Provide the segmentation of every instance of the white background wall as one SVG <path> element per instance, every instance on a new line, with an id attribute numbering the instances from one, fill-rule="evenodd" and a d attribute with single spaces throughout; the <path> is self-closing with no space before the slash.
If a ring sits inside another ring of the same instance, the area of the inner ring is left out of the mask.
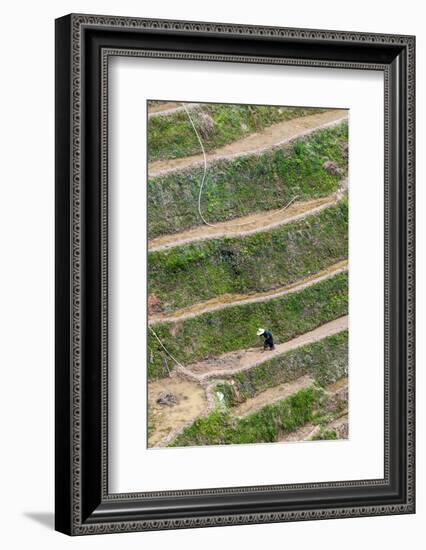
<path id="1" fill-rule="evenodd" d="M 394 549 L 414 543 L 414 548 L 420 548 L 426 517 L 425 451 L 426 377 L 424 372 L 425 346 L 425 273 L 425 161 L 420 152 L 425 150 L 425 108 L 423 99 L 426 95 L 426 34 L 421 2 L 380 1 L 302 0 L 286 3 L 269 0 L 258 2 L 219 0 L 209 3 L 198 0 L 158 0 L 148 3 L 126 0 L 88 0 L 84 3 L 57 0 L 50 2 L 9 2 L 2 7 L 0 134 L 2 158 L 1 164 L 0 229 L 2 258 L 0 276 L 1 369 L 0 388 L 1 447 L 0 464 L 0 540 L 4 548 L 10 549 L 31 547 L 48 549 L 77 548 L 222 548 L 243 547 L 248 549 L 268 546 L 323 549 L 359 549 L 361 545 Z M 418 515 L 193 530 L 90 537 L 71 539 L 53 531 L 53 352 L 54 214 L 53 210 L 54 82 L 54 18 L 70 12 L 79 12 L 196 20 L 412 34 L 417 34 L 417 71 L 418 217 L 418 425 Z"/>

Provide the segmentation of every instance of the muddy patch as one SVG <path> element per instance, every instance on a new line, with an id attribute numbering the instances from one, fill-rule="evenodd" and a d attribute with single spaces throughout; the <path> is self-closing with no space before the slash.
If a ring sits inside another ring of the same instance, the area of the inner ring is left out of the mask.
<path id="1" fill-rule="evenodd" d="M 154 447 L 161 446 L 161 442 L 170 434 L 182 428 L 201 414 L 207 409 L 207 401 L 204 389 L 197 383 L 181 378 L 176 374 L 170 377 L 148 383 L 148 447 Z M 169 399 L 165 403 L 164 396 L 173 395 L 173 400 Z"/>

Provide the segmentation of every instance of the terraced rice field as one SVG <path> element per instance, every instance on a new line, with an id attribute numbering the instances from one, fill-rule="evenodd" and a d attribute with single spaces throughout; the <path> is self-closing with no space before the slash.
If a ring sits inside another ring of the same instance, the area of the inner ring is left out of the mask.
<path id="1" fill-rule="evenodd" d="M 348 114 L 347 110 L 207 104 L 186 104 L 156 101 L 148 104 L 148 400 L 148 447 L 156 447 L 281 442 L 348 438 Z M 255 335 L 259 326 L 273 331 L 276 349 L 263 351 L 262 338 Z"/>

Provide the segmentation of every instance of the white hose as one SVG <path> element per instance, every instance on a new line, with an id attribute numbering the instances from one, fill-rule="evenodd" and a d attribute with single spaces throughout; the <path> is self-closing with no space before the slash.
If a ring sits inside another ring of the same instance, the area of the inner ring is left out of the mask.
<path id="1" fill-rule="evenodd" d="M 248 225 L 254 222 L 250 221 L 246 221 L 248 222 L 230 224 L 226 222 L 212 224 L 207 221 L 204 216 L 201 209 L 201 201 L 204 184 L 206 179 L 207 171 L 207 158 L 204 146 L 188 109 L 185 103 L 181 103 L 184 109 L 193 128 L 197 138 L 202 152 L 204 168 L 199 190 L 198 199 L 198 210 L 200 217 L 204 223 L 208 226 L 212 227 L 216 227 L 219 225 L 225 225 L 228 227 L 239 227 Z M 295 196 L 294 198 L 289 201 L 289 203 L 279 210 L 279 212 L 284 210 L 288 208 L 299 196 Z"/>
<path id="2" fill-rule="evenodd" d="M 204 223 L 209 226 L 213 227 L 213 225 L 208 222 L 204 217 L 201 210 L 201 200 L 202 192 L 205 180 L 207 173 L 207 160 L 205 150 L 201 139 L 193 121 L 193 120 L 185 103 L 182 103 L 191 124 L 193 128 L 201 148 L 203 156 L 204 168 L 203 175 L 201 180 L 199 192 L 198 197 L 198 211 L 201 218 Z"/>
<path id="3" fill-rule="evenodd" d="M 161 340 L 156 333 L 149 324 L 148 327 L 161 346 L 164 350 L 175 363 L 183 369 L 186 370 L 184 366 L 170 353 L 164 345 Z"/>

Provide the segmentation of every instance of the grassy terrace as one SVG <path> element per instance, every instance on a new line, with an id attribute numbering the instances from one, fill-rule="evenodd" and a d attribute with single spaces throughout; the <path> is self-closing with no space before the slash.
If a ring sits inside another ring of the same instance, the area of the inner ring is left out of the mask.
<path id="1" fill-rule="evenodd" d="M 162 251 L 150 252 L 148 256 L 148 292 L 160 298 L 163 311 L 170 311 L 228 293 L 246 293 L 264 291 L 286 285 L 309 275 L 320 271 L 326 267 L 347 257 L 348 233 L 348 203 L 344 200 L 339 203 L 305 219 L 276 228 L 272 230 L 242 237 L 224 238 L 202 241 Z"/>
<path id="2" fill-rule="evenodd" d="M 263 106 L 203 104 L 199 107 L 191 108 L 190 113 L 196 127 L 201 135 L 206 151 L 219 147 L 259 131 L 275 123 L 312 114 L 323 112 L 324 109 L 280 107 L 282 108 Z M 149 161 L 172 158 L 178 158 L 200 153 L 200 145 L 185 111 L 181 110 L 170 115 L 150 117 L 148 123 L 148 141 Z"/>
<path id="3" fill-rule="evenodd" d="M 340 416 L 347 408 L 347 400 L 340 398 L 336 399 L 327 395 L 322 387 L 314 384 L 307 388 L 302 389 L 285 399 L 265 406 L 259 410 L 241 418 L 232 415 L 232 409 L 222 405 L 218 407 L 208 415 L 196 419 L 193 424 L 184 429 L 169 445 L 173 447 L 207 445 L 240 444 L 267 442 L 276 442 L 281 437 L 294 431 L 308 423 L 320 426 L 320 432 L 317 439 L 335 439 L 337 435 L 335 431 L 327 429 L 327 425 L 334 419 Z"/>
<path id="4" fill-rule="evenodd" d="M 161 323 L 154 326 L 155 331 L 172 355 L 185 365 L 207 357 L 215 357 L 226 352 L 253 347 L 260 343 L 255 330 L 260 326 L 272 327 L 277 343 L 286 341 L 346 314 L 348 310 L 348 274 L 342 273 L 301 291 L 264 302 L 239 305 L 207 313 L 176 323 Z M 148 331 L 148 378 L 153 379 L 169 375 L 166 366 L 167 360 L 170 370 L 174 366 L 164 353 L 155 338 Z M 267 383 L 266 374 L 260 366 L 251 377 L 248 371 L 239 381 L 245 393 L 261 391 Z M 309 351 L 305 356 L 292 356 L 285 360 L 287 369 L 303 374 L 303 368 L 309 368 Z M 271 383 L 280 383 L 279 377 L 286 375 L 281 370 L 281 359 L 277 358 L 270 367 Z M 317 351 L 321 354 L 322 368 L 326 369 L 326 356 L 337 343 L 332 339 L 329 343 L 320 345 Z M 301 365 L 305 360 L 307 365 Z"/>
<path id="5" fill-rule="evenodd" d="M 202 209 L 205 216 L 211 223 L 223 221 L 253 213 L 282 207 L 297 195 L 299 201 L 326 196 L 336 191 L 340 180 L 347 170 L 347 154 L 348 124 L 344 122 L 336 127 L 319 131 L 308 137 L 300 139 L 285 147 L 268 151 L 258 155 L 243 156 L 239 158 L 215 162 L 209 169 L 202 199 Z M 150 239 L 161 235 L 175 233 L 201 224 L 197 209 L 199 188 L 203 169 L 199 166 L 189 170 L 176 171 L 161 177 L 151 178 L 148 182 L 148 235 Z M 339 168 L 342 174 L 329 173 L 322 167 L 326 160 L 334 161 Z"/>
<path id="6" fill-rule="evenodd" d="M 267 442 L 275 442 L 282 436 L 294 431 L 307 423 L 312 423 L 321 426 L 322 439 L 333 439 L 332 433 L 324 432 L 324 426 L 342 413 L 347 404 L 341 401 L 334 401 L 326 396 L 322 388 L 316 385 L 312 385 L 308 388 L 301 390 L 284 400 L 266 406 L 259 410 L 243 418 L 233 417 L 227 408 L 218 408 L 207 416 L 198 418 L 192 425 L 184 429 L 169 446 L 177 447 L 182 446 L 237 444 Z"/>
<path id="7" fill-rule="evenodd" d="M 348 363 L 348 331 L 341 332 L 313 343 L 280 355 L 249 370 L 243 371 L 232 376 L 235 391 L 228 382 L 218 384 L 217 390 L 221 391 L 224 395 L 228 406 L 236 405 L 236 395 L 238 395 L 238 404 L 268 389 L 283 383 L 291 382 L 307 374 L 311 376 L 319 386 L 324 386 L 330 384 L 347 375 Z"/>
<path id="8" fill-rule="evenodd" d="M 266 406 L 260 410 L 242 419 L 232 417 L 229 411 L 217 409 L 207 416 L 198 418 L 192 425 L 184 429 L 170 445 L 176 447 L 180 446 L 234 444 L 269 442 L 275 442 L 281 434 L 292 432 L 306 423 L 312 421 L 314 417 L 314 412 L 320 405 L 322 390 L 313 386 L 302 390 L 282 401 Z"/>

